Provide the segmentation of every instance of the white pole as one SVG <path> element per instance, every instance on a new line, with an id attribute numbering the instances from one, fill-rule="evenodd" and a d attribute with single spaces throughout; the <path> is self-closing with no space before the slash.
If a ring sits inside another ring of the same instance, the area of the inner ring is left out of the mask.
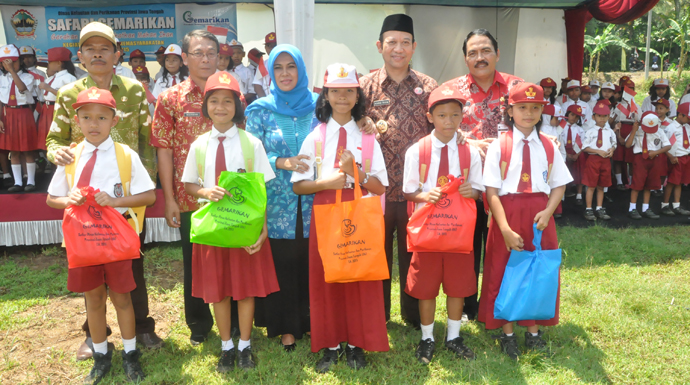
<path id="1" fill-rule="evenodd" d="M 651 9 L 648 13 L 648 21 L 647 32 L 646 43 L 645 66 L 645 80 L 647 80 L 649 76 L 650 58 L 650 49 L 651 35 L 652 15 L 652 11 Z"/>
<path id="2" fill-rule="evenodd" d="M 312 89 L 314 83 L 313 66 L 313 42 L 314 20 L 314 0 L 274 0 L 274 11 L 276 26 L 277 43 L 282 44 L 290 44 L 295 46 L 300 49 L 305 63 L 309 80 L 309 88 Z"/>

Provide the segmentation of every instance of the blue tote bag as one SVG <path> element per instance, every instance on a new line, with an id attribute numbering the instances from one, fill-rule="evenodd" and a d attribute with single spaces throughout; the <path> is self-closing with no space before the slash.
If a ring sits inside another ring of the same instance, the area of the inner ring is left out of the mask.
<path id="1" fill-rule="evenodd" d="M 495 302 L 494 313 L 494 318 L 510 321 L 529 320 L 547 320 L 554 317 L 559 283 L 559 269 L 562 257 L 562 249 L 542 250 L 541 246 L 542 232 L 534 224 L 533 228 L 534 234 L 533 243 L 535 251 L 512 251 L 507 264 L 499 292 Z"/>

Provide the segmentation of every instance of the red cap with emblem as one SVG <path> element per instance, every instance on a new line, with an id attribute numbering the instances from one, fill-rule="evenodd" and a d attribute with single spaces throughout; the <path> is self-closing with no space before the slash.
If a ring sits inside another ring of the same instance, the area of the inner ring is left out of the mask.
<path id="1" fill-rule="evenodd" d="M 515 86 L 510 90 L 509 99 L 509 105 L 514 105 L 520 103 L 533 103 L 545 105 L 549 102 L 544 101 L 543 90 L 541 87 L 536 85 L 532 83 L 525 83 L 520 83 Z"/>
<path id="2" fill-rule="evenodd" d="M 629 79 L 630 81 L 630 77 L 626 75 L 623 75 L 619 80 L 619 85 L 624 85 Z"/>
<path id="3" fill-rule="evenodd" d="M 680 114 L 687 115 L 685 116 L 690 116 L 690 102 L 686 102 L 681 104 L 680 104 L 677 109 L 677 113 Z"/>
<path id="4" fill-rule="evenodd" d="M 134 58 L 144 58 L 144 60 L 146 56 L 145 56 L 144 52 L 138 49 L 136 49 L 130 53 L 130 60 Z"/>
<path id="5" fill-rule="evenodd" d="M 234 91 L 239 97 L 241 94 L 239 85 L 237 81 L 232 75 L 225 71 L 216 72 L 216 73 L 209 77 L 206 83 L 204 93 L 205 94 L 211 91 L 224 89 Z"/>
<path id="6" fill-rule="evenodd" d="M 48 62 L 61 61 L 59 62 L 70 61 L 72 55 L 70 51 L 66 48 L 62 47 L 55 47 L 47 50 Z"/>
<path id="7" fill-rule="evenodd" d="M 277 43 L 276 36 L 275 32 L 271 32 L 265 36 L 265 44 Z"/>
<path id="8" fill-rule="evenodd" d="M 164 54 L 166 50 L 166 47 L 164 46 L 160 46 L 155 53 L 156 55 L 160 54 Z"/>
<path id="9" fill-rule="evenodd" d="M 614 88 L 614 93 L 621 93 L 622 91 L 622 87 L 618 85 L 615 85 Z"/>
<path id="10" fill-rule="evenodd" d="M 581 87 L 581 93 L 592 93 L 592 89 L 587 85 Z"/>
<path id="11" fill-rule="evenodd" d="M 653 133 L 657 132 L 660 122 L 659 118 L 655 113 L 651 111 L 643 112 L 640 122 L 640 128 L 646 133 Z"/>
<path id="12" fill-rule="evenodd" d="M 116 103 L 110 91 L 97 88 L 98 87 L 92 87 L 82 91 L 78 94 L 76 103 L 71 104 L 73 109 L 77 110 L 85 105 L 90 104 L 100 104 L 114 110 L 116 109 Z"/>
<path id="13" fill-rule="evenodd" d="M 635 84 L 632 80 L 628 79 L 625 83 L 624 86 L 630 88 L 630 89 L 634 89 L 635 88 Z"/>
<path id="14" fill-rule="evenodd" d="M 582 107 L 576 104 L 572 104 L 567 108 L 566 113 L 569 112 L 573 113 L 578 116 L 583 117 L 584 115 L 582 108 Z"/>
<path id="15" fill-rule="evenodd" d="M 149 74 L 149 72 L 146 66 L 137 66 L 133 68 L 132 69 L 132 70 L 135 75 L 140 74 Z"/>
<path id="16" fill-rule="evenodd" d="M 226 44 L 220 44 L 220 49 L 218 54 L 220 55 L 227 56 L 232 56 L 234 52 L 234 51 L 230 45 Z"/>
<path id="17" fill-rule="evenodd" d="M 0 50 L 0 60 L 2 60 L 9 59 L 13 61 L 17 61 L 19 57 L 19 53 L 17 47 L 12 44 L 11 44 L 3 46 Z"/>
<path id="18" fill-rule="evenodd" d="M 553 116 L 555 115 L 555 107 L 556 106 L 548 104 L 550 105 L 545 105 L 542 111 L 542 114 Z"/>
<path id="19" fill-rule="evenodd" d="M 670 108 L 670 104 L 669 100 L 668 100 L 664 98 L 661 98 L 656 101 L 655 101 L 651 103 L 655 105 L 660 104 L 666 107 L 666 108 Z"/>
<path id="20" fill-rule="evenodd" d="M 438 87 L 430 94 L 428 102 L 428 108 L 429 110 L 436 104 L 442 101 L 451 100 L 455 100 L 459 102 L 461 106 L 465 105 L 466 101 L 455 87 L 451 87 L 443 85 L 443 86 Z"/>
<path id="21" fill-rule="evenodd" d="M 540 86 L 543 87 L 556 87 L 556 84 L 554 80 L 550 78 L 545 78 L 540 81 Z"/>
<path id="22" fill-rule="evenodd" d="M 597 102 L 593 109 L 593 113 L 595 114 L 602 115 L 606 115 L 606 116 L 610 115 L 610 110 L 609 103 L 605 103 L 603 100 Z"/>
<path id="23" fill-rule="evenodd" d="M 261 56 L 265 55 L 264 54 L 264 53 L 255 48 L 253 48 L 247 53 L 248 58 L 256 63 L 258 63 L 260 60 Z"/>
<path id="24" fill-rule="evenodd" d="M 601 99 L 596 102 L 598 103 L 603 103 L 610 107 L 611 105 L 611 103 L 609 99 Z"/>

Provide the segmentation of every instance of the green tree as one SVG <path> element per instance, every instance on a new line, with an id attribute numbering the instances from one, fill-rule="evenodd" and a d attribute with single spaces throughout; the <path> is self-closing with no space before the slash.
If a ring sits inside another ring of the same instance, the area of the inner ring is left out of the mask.
<path id="1" fill-rule="evenodd" d="M 599 70 L 600 58 L 602 51 L 611 46 L 617 46 L 627 50 L 631 47 L 620 37 L 614 32 L 616 25 L 614 24 L 608 24 L 601 32 L 597 29 L 595 36 L 585 35 L 585 48 L 588 52 L 590 56 L 589 73 L 589 78 L 592 78 L 592 73 L 593 63 L 595 68 L 594 73 L 594 77 L 597 77 Z M 594 63 L 596 59 L 596 65 Z"/>
<path id="2" fill-rule="evenodd" d="M 690 39 L 690 13 L 686 12 L 681 18 L 675 18 L 671 16 L 664 17 L 668 24 L 667 28 L 664 32 L 664 36 L 668 36 L 671 37 L 672 41 L 677 44 L 680 48 L 677 77 L 680 80 L 682 71 L 684 68 L 688 53 L 688 49 L 687 40 Z"/>

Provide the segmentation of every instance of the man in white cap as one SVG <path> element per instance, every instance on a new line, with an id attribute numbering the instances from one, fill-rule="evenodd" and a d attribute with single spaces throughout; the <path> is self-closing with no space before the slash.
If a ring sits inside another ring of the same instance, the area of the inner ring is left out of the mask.
<path id="1" fill-rule="evenodd" d="M 117 116 L 121 117 L 110 133 L 114 141 L 128 145 L 132 150 L 137 152 L 151 179 L 156 181 L 156 150 L 148 144 L 151 131 L 151 118 L 145 92 L 140 83 L 113 73 L 113 66 L 119 59 L 114 32 L 109 26 L 99 22 L 91 22 L 82 29 L 80 35 L 78 57 L 88 72 L 87 76 L 61 88 L 56 99 L 54 117 L 46 142 L 49 160 L 60 167 L 74 162 L 75 156 L 72 146 L 84 140 L 84 134 L 76 123 L 75 118 L 76 113 L 72 105 L 80 91 L 94 87 L 109 90 L 117 102 Z M 155 321 L 149 316 L 148 299 L 143 269 L 144 265 L 144 254 L 141 258 L 131 261 L 136 287 L 131 293 L 136 323 L 136 340 L 149 348 L 156 349 L 162 347 L 163 341 L 155 334 Z M 82 327 L 87 337 L 77 352 L 77 361 L 92 358 L 94 346 L 89 334 L 88 321 Z M 146 230 L 142 230 L 142 239 Z"/>

